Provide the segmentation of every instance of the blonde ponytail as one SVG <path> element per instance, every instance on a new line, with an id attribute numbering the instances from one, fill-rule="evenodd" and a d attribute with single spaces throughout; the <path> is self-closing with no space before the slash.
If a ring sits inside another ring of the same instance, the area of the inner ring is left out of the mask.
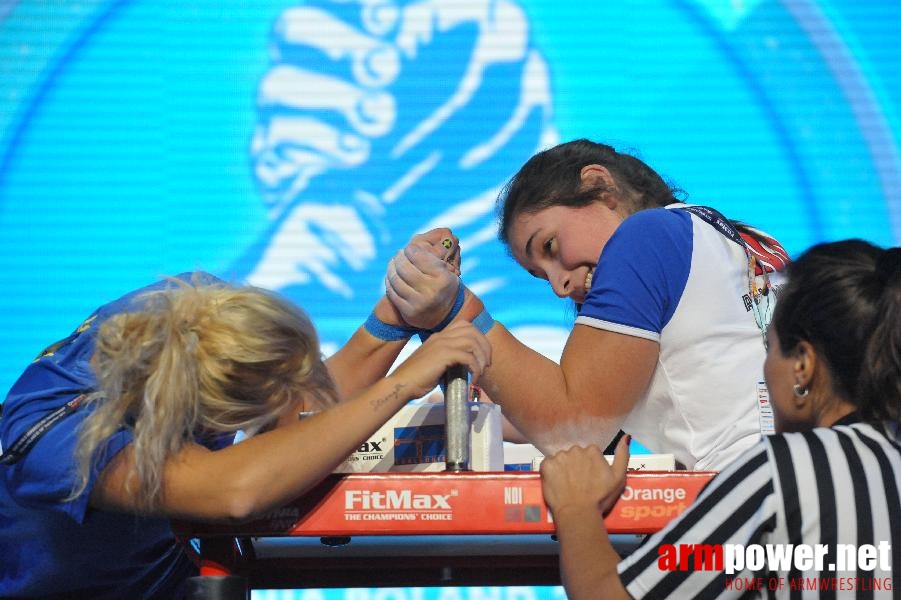
<path id="1" fill-rule="evenodd" d="M 283 411 L 305 393 L 328 405 L 336 401 L 335 387 L 321 358 L 318 338 L 310 320 L 298 307 L 270 292 L 257 288 L 191 283 L 173 279 L 173 286 L 141 296 L 135 311 L 112 316 L 98 329 L 93 366 L 104 397 L 85 421 L 76 452 L 78 468 L 74 498 L 86 490 L 92 462 L 112 434 L 123 426 L 132 429 L 135 466 L 134 477 L 128 484 L 146 509 L 152 508 L 164 492 L 162 478 L 164 462 L 199 436 L 233 432 L 237 430 L 256 431 L 273 422 Z"/>

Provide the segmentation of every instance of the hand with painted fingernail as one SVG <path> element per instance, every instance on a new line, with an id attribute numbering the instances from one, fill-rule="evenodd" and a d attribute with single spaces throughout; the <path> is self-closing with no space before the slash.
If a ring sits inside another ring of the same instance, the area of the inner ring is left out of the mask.
<path id="1" fill-rule="evenodd" d="M 389 263 L 386 279 L 386 295 L 410 326 L 431 330 L 448 317 L 459 298 L 462 284 L 459 279 L 459 245 L 452 233 L 446 229 L 437 229 L 413 236 L 408 244 L 393 257 Z"/>

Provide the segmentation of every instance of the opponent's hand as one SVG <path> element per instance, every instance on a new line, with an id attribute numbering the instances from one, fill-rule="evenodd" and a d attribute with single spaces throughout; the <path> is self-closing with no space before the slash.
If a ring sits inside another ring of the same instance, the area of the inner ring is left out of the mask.
<path id="1" fill-rule="evenodd" d="M 391 373 L 387 378 L 395 380 L 401 385 L 410 386 L 412 397 L 422 397 L 435 388 L 446 373 L 447 369 L 455 365 L 464 365 L 468 369 L 472 381 L 476 382 L 491 361 L 491 346 L 487 339 L 470 322 L 461 321 L 453 323 L 443 330 L 431 336 Z"/>
<path id="2" fill-rule="evenodd" d="M 461 251 L 459 239 L 449 227 L 437 227 L 423 233 L 414 235 L 408 242 L 408 246 L 415 246 L 427 251 L 443 261 L 448 269 L 456 275 L 460 276 Z"/>
<path id="3" fill-rule="evenodd" d="M 608 513 L 624 491 L 629 454 L 629 436 L 623 436 L 617 446 L 613 464 L 609 465 L 599 446 L 593 445 L 586 447 L 576 446 L 559 452 L 543 460 L 540 467 L 543 496 L 552 513 L 558 513 L 573 507 L 583 511 L 586 507 L 595 507 L 603 514 Z"/>
<path id="4" fill-rule="evenodd" d="M 461 283 L 459 279 L 459 244 L 449 229 L 436 229 L 413 237 L 408 244 L 389 261 L 386 278 L 386 295 L 408 325 L 424 329 L 433 329 L 448 315 L 454 303 Z"/>

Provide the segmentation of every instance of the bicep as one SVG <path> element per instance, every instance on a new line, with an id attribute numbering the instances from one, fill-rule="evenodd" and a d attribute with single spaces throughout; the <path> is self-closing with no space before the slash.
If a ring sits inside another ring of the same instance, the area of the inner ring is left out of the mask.
<path id="1" fill-rule="evenodd" d="M 648 387 L 659 357 L 659 344 L 655 341 L 596 328 L 587 325 L 577 324 L 571 333 L 561 357 L 561 364 L 568 396 L 579 409 L 589 415 L 605 417 L 620 424 L 633 409 Z"/>
<path id="2" fill-rule="evenodd" d="M 659 350 L 657 342 L 576 324 L 564 349 L 560 364 L 562 390 L 550 391 L 566 400 L 552 402 L 553 417 L 547 419 L 536 436 L 536 444 L 546 453 L 552 453 L 577 444 L 596 444 L 604 448 L 616 436 L 626 418 L 633 409 L 647 388 L 657 361 Z"/>

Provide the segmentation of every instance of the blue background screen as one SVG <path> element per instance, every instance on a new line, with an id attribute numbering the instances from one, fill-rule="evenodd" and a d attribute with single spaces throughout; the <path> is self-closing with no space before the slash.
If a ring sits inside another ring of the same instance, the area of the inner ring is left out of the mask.
<path id="1" fill-rule="evenodd" d="M 392 1 L 186 0 L 0 1 L 0 311 L 6 322 L 0 353 L 0 385 L 5 391 L 41 348 L 65 336 L 98 305 L 157 278 L 197 268 L 285 292 L 315 319 L 328 353 L 350 337 L 380 295 L 386 262 L 414 233 L 439 225 L 451 226 L 462 240 L 464 281 L 482 296 L 492 313 L 536 349 L 556 359 L 573 319 L 572 307 L 557 301 L 547 286 L 518 269 L 495 238 L 494 201 L 501 186 L 532 153 L 557 142 L 583 136 L 634 152 L 700 204 L 707 204 L 778 237 L 793 256 L 815 242 L 854 236 L 891 246 L 901 241 L 901 44 L 897 43 L 901 3 L 852 0 L 677 0 L 546 2 L 535 0 Z M 406 600 L 563 598 L 560 588 L 256 591 L 258 597 Z"/>

